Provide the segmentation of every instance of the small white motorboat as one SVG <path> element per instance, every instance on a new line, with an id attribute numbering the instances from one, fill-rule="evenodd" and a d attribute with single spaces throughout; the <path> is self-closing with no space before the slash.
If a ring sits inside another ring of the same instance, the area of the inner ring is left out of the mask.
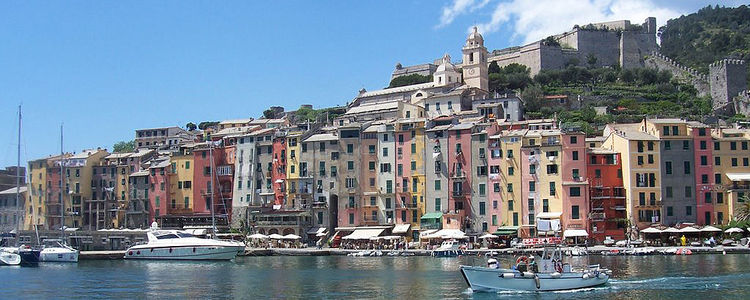
<path id="1" fill-rule="evenodd" d="M 460 249 L 458 241 L 454 240 L 447 240 L 442 242 L 440 246 L 432 251 L 432 256 L 439 257 L 454 257 L 463 254 L 463 253 Z"/>
<path id="2" fill-rule="evenodd" d="M 489 260 L 487 267 L 461 266 L 461 272 L 469 287 L 474 291 L 486 292 L 507 291 L 549 291 L 579 289 L 603 285 L 608 281 L 611 271 L 602 268 L 598 265 L 592 265 L 582 270 L 572 270 L 569 264 L 563 262 L 562 252 L 557 248 L 549 248 L 544 250 L 540 260 L 538 273 L 525 270 L 525 263 L 523 268 L 509 269 L 500 269 L 494 259 Z M 526 257 L 520 257 L 518 262 L 523 262 Z"/>
<path id="3" fill-rule="evenodd" d="M 44 262 L 78 262 L 79 251 L 65 244 L 61 241 L 56 239 L 48 239 L 43 242 L 45 243 L 44 248 L 40 252 L 39 257 L 39 261 Z"/>
<path id="4" fill-rule="evenodd" d="M 0 265 L 9 265 L 11 266 L 16 265 L 20 265 L 21 261 L 21 258 L 19 254 L 11 252 L 12 251 L 0 251 Z"/>

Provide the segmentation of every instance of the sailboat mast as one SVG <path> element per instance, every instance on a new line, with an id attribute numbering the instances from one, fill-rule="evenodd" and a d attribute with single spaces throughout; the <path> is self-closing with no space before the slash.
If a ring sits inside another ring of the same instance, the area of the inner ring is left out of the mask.
<path id="1" fill-rule="evenodd" d="M 18 107 L 18 125 L 17 148 L 17 154 L 16 177 L 16 215 L 17 213 L 16 226 L 17 230 L 16 237 L 16 247 L 18 244 L 18 236 L 20 236 L 20 231 L 21 225 L 23 218 L 21 215 L 20 202 L 20 154 L 21 132 L 21 104 Z"/>
<path id="2" fill-rule="evenodd" d="M 65 236 L 64 235 L 64 206 L 63 191 L 64 166 L 64 161 L 63 138 L 63 126 L 61 123 L 60 130 L 60 141 L 61 139 L 60 146 L 61 153 L 60 162 L 60 193 L 61 215 L 61 237 L 64 241 Z"/>
<path id="3" fill-rule="evenodd" d="M 215 172 L 214 163 L 214 159 L 212 151 L 213 145 L 213 141 L 209 141 L 210 171 L 211 172 L 210 177 L 211 175 L 210 181 L 211 185 L 210 200 L 210 206 L 212 225 L 213 235 L 215 239 L 216 236 L 216 225 L 214 211 L 214 188 L 215 190 L 214 181 Z"/>

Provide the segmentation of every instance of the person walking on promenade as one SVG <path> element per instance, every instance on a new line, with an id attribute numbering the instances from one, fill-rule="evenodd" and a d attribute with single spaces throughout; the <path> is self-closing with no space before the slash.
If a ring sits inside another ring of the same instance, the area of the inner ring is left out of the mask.
<path id="1" fill-rule="evenodd" d="M 680 239 L 681 243 L 682 246 L 686 246 L 686 239 L 685 235 L 682 235 Z"/>

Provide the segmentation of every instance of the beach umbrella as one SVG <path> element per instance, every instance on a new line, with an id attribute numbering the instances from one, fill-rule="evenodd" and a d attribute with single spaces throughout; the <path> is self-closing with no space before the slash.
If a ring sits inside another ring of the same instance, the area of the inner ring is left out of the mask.
<path id="1" fill-rule="evenodd" d="M 642 232 L 640 233 L 661 233 L 662 231 L 657 228 L 651 227 L 650 227 L 640 231 Z"/>
<path id="2" fill-rule="evenodd" d="M 684 233 L 699 233 L 700 231 L 699 229 L 689 226 L 684 228 L 683 228 L 679 230 L 679 232 Z"/>
<path id="3" fill-rule="evenodd" d="M 250 235 L 249 234 L 248 238 L 253 239 L 267 239 L 268 237 L 268 236 L 258 233 Z"/>
<path id="4" fill-rule="evenodd" d="M 699 231 L 703 232 L 721 232 L 722 230 L 720 229 L 709 225 L 704 227 Z"/>
<path id="5" fill-rule="evenodd" d="M 740 228 L 739 228 L 733 227 L 735 228 L 730 228 L 724 231 L 726 233 L 741 233 L 744 231 Z"/>
<path id="6" fill-rule="evenodd" d="M 268 236 L 270 239 L 283 239 L 284 237 L 278 234 L 272 234 Z"/>
<path id="7" fill-rule="evenodd" d="M 673 227 L 669 227 L 671 228 L 668 228 L 662 231 L 662 233 L 678 233 L 682 232 L 678 229 Z"/>
<path id="8" fill-rule="evenodd" d="M 283 235 L 283 239 L 287 239 L 294 240 L 301 239 L 301 237 L 297 235 L 293 234 L 289 234 L 284 236 Z"/>
<path id="9" fill-rule="evenodd" d="M 489 233 L 481 236 L 480 235 L 480 239 L 494 239 L 499 237 Z"/>

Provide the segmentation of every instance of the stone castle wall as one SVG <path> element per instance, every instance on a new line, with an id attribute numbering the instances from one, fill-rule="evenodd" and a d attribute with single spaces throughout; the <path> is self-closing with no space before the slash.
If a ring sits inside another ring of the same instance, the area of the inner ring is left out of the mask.
<path id="1" fill-rule="evenodd" d="M 702 97 L 710 94 L 710 88 L 707 76 L 702 74 L 691 68 L 683 66 L 670 58 L 661 54 L 661 53 L 655 51 L 650 53 L 644 61 L 645 66 L 651 68 L 670 71 L 675 79 L 679 80 L 684 83 L 690 84 L 694 86 L 698 92 L 698 96 Z"/>
<path id="2" fill-rule="evenodd" d="M 734 108 L 736 113 L 742 114 L 746 116 L 750 116 L 750 91 L 746 90 L 742 90 L 734 99 Z"/>

